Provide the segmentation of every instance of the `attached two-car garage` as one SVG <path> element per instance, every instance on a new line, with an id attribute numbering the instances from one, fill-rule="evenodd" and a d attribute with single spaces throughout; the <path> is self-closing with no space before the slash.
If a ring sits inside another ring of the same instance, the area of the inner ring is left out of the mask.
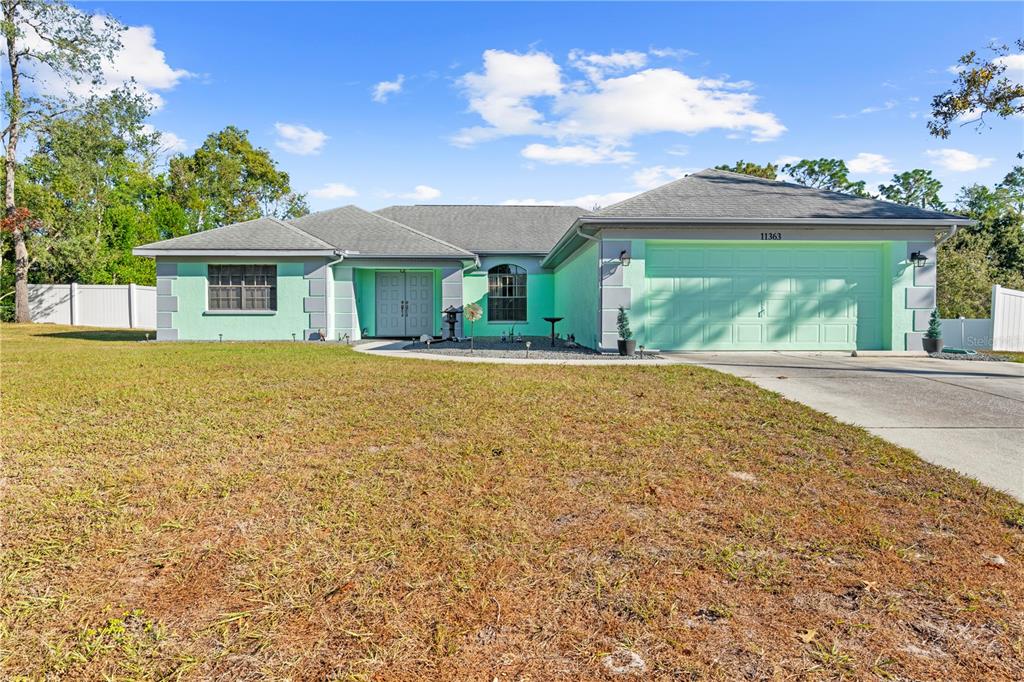
<path id="1" fill-rule="evenodd" d="M 883 243 L 875 242 L 804 242 L 796 243 L 665 241 L 646 241 L 645 286 L 645 314 L 649 346 L 663 350 L 843 350 L 883 348 L 883 318 L 890 289 L 884 281 Z"/>

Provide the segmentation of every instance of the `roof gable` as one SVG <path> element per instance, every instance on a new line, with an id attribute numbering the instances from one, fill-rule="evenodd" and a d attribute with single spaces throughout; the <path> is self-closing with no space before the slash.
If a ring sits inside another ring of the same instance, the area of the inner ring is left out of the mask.
<path id="1" fill-rule="evenodd" d="M 720 170 L 707 169 L 653 189 L 598 211 L 594 215 L 598 217 L 698 219 L 780 220 L 791 219 L 799 220 L 818 219 L 841 220 L 956 220 L 960 217 L 880 200 L 860 197 Z"/>
<path id="2" fill-rule="evenodd" d="M 197 251 L 220 250 L 300 251 L 333 250 L 332 245 L 280 220 L 270 217 L 263 217 L 252 220 L 223 226 L 137 247 L 141 249 L 148 249 Z"/>

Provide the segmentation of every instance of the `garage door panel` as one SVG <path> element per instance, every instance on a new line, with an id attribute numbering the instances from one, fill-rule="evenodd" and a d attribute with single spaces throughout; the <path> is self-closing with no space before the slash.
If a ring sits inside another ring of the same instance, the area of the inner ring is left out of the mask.
<path id="1" fill-rule="evenodd" d="M 821 341 L 821 329 L 819 325 L 815 324 L 800 324 L 793 327 L 792 338 L 793 342 L 818 345 Z"/>
<path id="2" fill-rule="evenodd" d="M 735 338 L 737 343 L 742 344 L 756 344 L 760 345 L 764 340 L 763 338 L 764 330 L 760 324 L 735 324 Z"/>
<path id="3" fill-rule="evenodd" d="M 827 344 L 845 344 L 851 341 L 850 329 L 850 325 L 828 324 L 823 324 L 821 328 L 823 335 L 822 341 Z"/>
<path id="4" fill-rule="evenodd" d="M 737 244 L 719 245 L 679 242 L 649 242 L 647 268 L 649 303 L 647 336 L 653 346 L 664 349 L 826 349 L 881 348 L 883 306 L 882 253 L 879 245 Z"/>

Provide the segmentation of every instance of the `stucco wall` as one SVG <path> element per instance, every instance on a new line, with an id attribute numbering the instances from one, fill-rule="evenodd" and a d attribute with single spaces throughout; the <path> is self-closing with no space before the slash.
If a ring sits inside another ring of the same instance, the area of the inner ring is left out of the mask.
<path id="1" fill-rule="evenodd" d="M 505 264 L 517 265 L 527 270 L 527 322 L 514 323 L 517 334 L 546 336 L 550 334 L 550 324 L 542 319 L 547 316 L 562 315 L 561 311 L 553 313 L 554 277 L 550 270 L 541 270 L 539 266 L 540 258 L 521 256 L 489 256 L 481 259 L 481 268 L 464 273 L 463 286 L 463 298 L 464 304 L 475 302 L 483 308 L 483 318 L 473 326 L 473 333 L 477 336 L 499 336 L 504 332 L 508 332 L 514 324 L 510 322 L 501 322 L 489 323 L 487 317 L 488 270 L 496 265 Z M 561 322 L 555 329 L 562 332 L 566 329 Z M 468 322 L 463 331 L 467 336 L 470 332 Z"/>
<path id="2" fill-rule="evenodd" d="M 596 348 L 598 341 L 597 323 L 598 317 L 598 273 L 598 245 L 593 242 L 588 242 L 554 270 L 554 314 L 566 318 L 556 327 L 563 335 L 574 334 L 578 343 L 590 348 Z"/>
<path id="3" fill-rule="evenodd" d="M 281 340 L 302 339 L 309 327 L 310 315 L 304 309 L 304 299 L 310 296 L 310 283 L 305 276 L 307 268 L 304 259 L 239 258 L 203 259 L 162 259 L 158 260 L 158 338 L 169 340 L 218 340 L 221 334 L 224 340 Z M 277 264 L 277 310 L 265 313 L 229 313 L 211 312 L 207 310 L 207 266 L 212 263 L 225 264 Z"/>

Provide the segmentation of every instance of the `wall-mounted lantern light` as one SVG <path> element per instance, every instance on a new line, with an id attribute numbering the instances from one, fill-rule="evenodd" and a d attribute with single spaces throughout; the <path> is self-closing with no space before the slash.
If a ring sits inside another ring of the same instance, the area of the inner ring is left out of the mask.
<path id="1" fill-rule="evenodd" d="M 619 255 L 619 260 L 622 266 L 627 267 L 631 264 L 631 257 L 627 250 L 622 250 Z"/>
<path id="2" fill-rule="evenodd" d="M 927 264 L 928 258 L 923 253 L 919 251 L 911 252 L 910 260 L 914 267 L 918 268 L 922 268 Z"/>

